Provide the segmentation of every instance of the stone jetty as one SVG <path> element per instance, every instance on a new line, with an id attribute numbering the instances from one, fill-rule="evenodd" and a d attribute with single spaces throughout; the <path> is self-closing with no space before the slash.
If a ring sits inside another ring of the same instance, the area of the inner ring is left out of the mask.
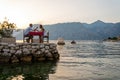
<path id="1" fill-rule="evenodd" d="M 59 56 L 60 57 L 57 49 L 57 45 L 53 43 L 0 43 L 0 63 L 15 63 L 34 62 L 40 61 L 51 60 L 59 60 Z"/>

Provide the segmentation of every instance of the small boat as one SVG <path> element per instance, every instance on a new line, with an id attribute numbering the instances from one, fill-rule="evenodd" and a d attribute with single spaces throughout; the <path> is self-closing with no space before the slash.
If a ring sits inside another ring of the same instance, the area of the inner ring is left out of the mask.
<path id="1" fill-rule="evenodd" d="M 74 40 L 70 43 L 72 44 L 76 44 L 76 42 Z"/>
<path id="2" fill-rule="evenodd" d="M 65 45 L 64 39 L 63 38 L 59 38 L 57 44 L 60 45 Z"/>

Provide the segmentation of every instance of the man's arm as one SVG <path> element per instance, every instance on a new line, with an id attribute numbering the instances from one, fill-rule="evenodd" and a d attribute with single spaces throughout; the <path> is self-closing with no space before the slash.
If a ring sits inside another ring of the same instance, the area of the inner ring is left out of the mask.
<path id="1" fill-rule="evenodd" d="M 34 27 L 33 25 L 32 29 L 33 31 L 37 30 L 38 27 Z"/>

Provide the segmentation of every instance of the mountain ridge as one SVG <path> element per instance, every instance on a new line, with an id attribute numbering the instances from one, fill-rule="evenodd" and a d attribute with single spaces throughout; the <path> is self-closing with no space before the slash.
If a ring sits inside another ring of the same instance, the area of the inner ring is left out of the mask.
<path id="1" fill-rule="evenodd" d="M 107 23 L 100 20 L 98 20 L 90 24 L 87 23 L 75 22 L 59 23 L 50 25 L 43 25 L 46 31 L 49 31 L 50 35 L 50 39 L 52 40 L 56 40 L 60 37 L 64 38 L 66 40 L 103 40 L 109 37 L 111 37 L 120 36 L 120 22 L 116 23 Z M 34 24 L 34 26 L 39 26 L 39 24 Z"/>

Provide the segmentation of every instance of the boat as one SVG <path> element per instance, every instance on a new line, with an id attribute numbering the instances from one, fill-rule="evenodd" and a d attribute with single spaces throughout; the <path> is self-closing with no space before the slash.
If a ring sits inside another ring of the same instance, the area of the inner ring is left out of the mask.
<path id="1" fill-rule="evenodd" d="M 72 44 L 76 44 L 76 42 L 74 40 L 70 43 Z"/>
<path id="2" fill-rule="evenodd" d="M 58 38 L 58 40 L 57 44 L 60 45 L 65 45 L 64 39 L 62 38 Z"/>

